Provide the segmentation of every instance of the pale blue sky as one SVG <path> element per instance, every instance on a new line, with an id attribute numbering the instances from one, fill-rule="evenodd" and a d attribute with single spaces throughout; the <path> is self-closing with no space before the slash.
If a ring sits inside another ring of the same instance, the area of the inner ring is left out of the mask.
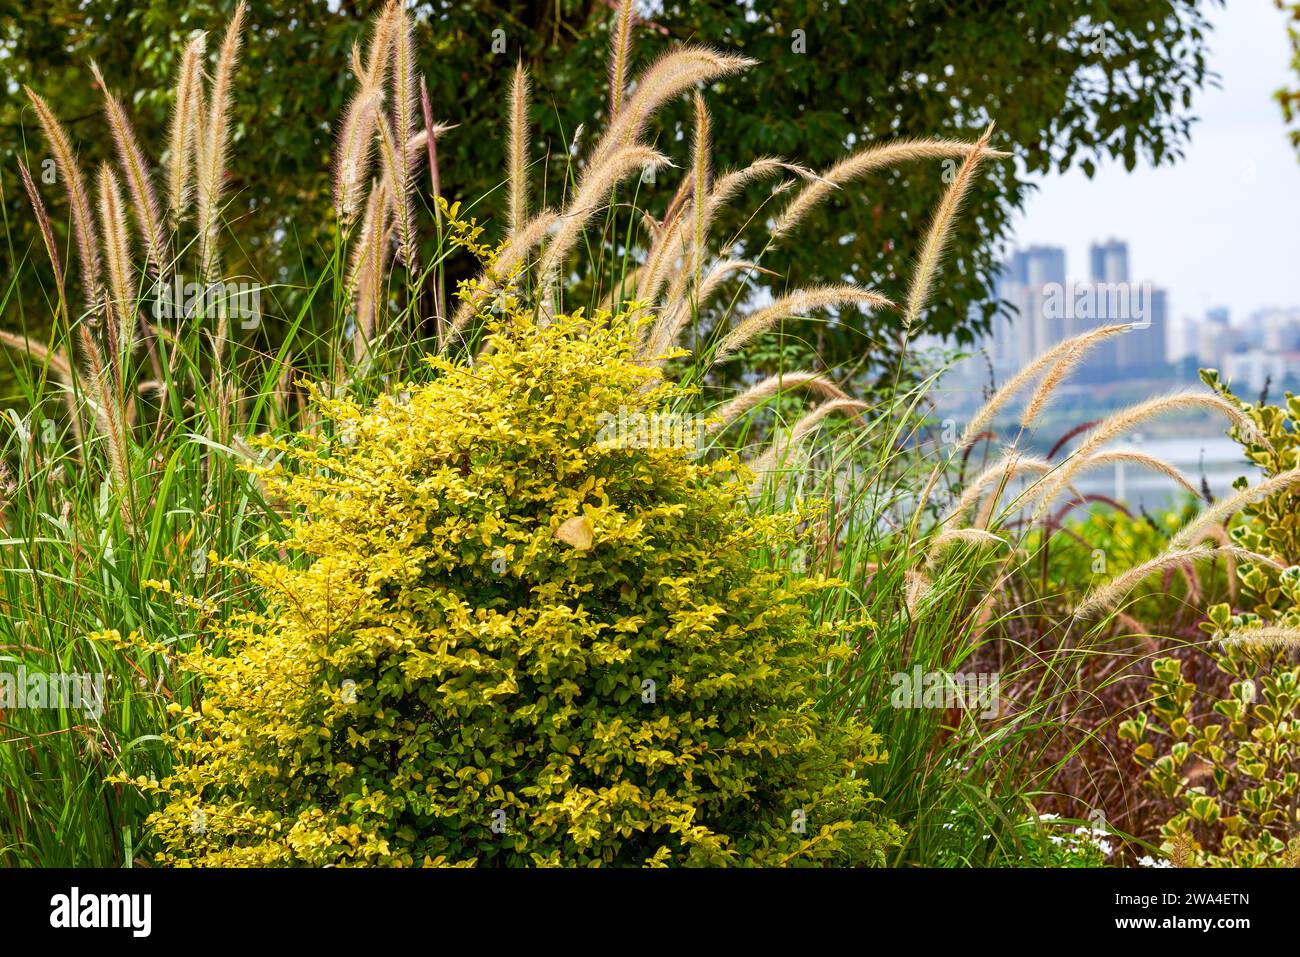
<path id="1" fill-rule="evenodd" d="M 1261 306 L 1300 306 L 1300 165 L 1286 135 L 1279 107 L 1270 95 L 1281 85 L 1297 83 L 1290 69 L 1284 16 L 1270 0 L 1228 0 L 1227 9 L 1211 9 L 1210 67 L 1220 75 L 1220 88 L 1206 89 L 1193 103 L 1193 113 L 1201 119 L 1193 128 L 1186 158 L 1175 165 L 1156 168 L 1141 163 L 1129 174 L 1121 162 L 1106 162 L 1090 181 L 1079 169 L 1044 178 L 1015 223 L 1015 242 L 1022 246 L 1038 243 L 1065 246 L 1070 278 L 1085 278 L 1087 243 L 1113 235 L 1130 242 L 1130 264 L 1136 280 L 1148 279 L 1170 290 L 1172 316 L 1199 315 L 1210 305 L 1229 305 L 1235 322 Z"/>

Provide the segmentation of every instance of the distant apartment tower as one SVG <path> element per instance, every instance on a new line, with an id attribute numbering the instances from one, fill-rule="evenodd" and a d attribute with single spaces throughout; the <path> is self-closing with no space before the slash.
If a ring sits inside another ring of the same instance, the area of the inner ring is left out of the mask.
<path id="1" fill-rule="evenodd" d="M 998 296 L 1009 303 L 1018 314 L 1012 323 L 1001 323 L 996 331 L 992 352 L 995 366 L 1001 371 L 1015 371 L 1062 339 L 1059 324 L 1049 319 L 1044 308 L 1045 296 L 1049 295 L 1053 286 L 1064 286 L 1066 273 L 1065 250 L 1061 247 L 1033 246 L 1023 250 L 1016 250 L 1005 263 L 997 287 Z"/>
<path id="2" fill-rule="evenodd" d="M 1094 282 L 1116 283 L 1129 281 L 1129 263 L 1127 243 L 1113 238 L 1101 243 L 1092 243 L 1089 250 L 1090 268 L 1090 279 Z"/>

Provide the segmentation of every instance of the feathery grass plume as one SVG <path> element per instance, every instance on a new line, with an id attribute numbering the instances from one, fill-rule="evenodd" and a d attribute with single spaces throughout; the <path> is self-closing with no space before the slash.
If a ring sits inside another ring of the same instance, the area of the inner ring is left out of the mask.
<path id="1" fill-rule="evenodd" d="M 946 524 L 966 514 L 970 508 L 979 502 L 988 486 L 995 482 L 1009 481 L 1021 472 L 1032 472 L 1043 474 L 1053 469 L 1051 463 L 1039 458 L 1023 454 L 1012 449 L 996 462 L 986 468 L 966 483 L 966 487 L 951 512 L 944 518 L 942 523 Z"/>
<path id="2" fill-rule="evenodd" d="M 676 317 L 679 313 L 689 318 L 692 293 L 697 306 L 702 267 L 711 215 L 708 199 L 711 174 L 710 151 L 710 135 L 711 121 L 702 95 L 696 90 L 693 102 L 695 122 L 691 156 L 691 174 L 685 181 L 690 183 L 691 241 L 686 245 L 683 266 L 677 270 L 661 308 L 661 317 L 676 325 Z M 676 338 L 676 327 L 669 330 L 669 338 Z"/>
<path id="3" fill-rule="evenodd" d="M 384 10 L 375 18 L 373 30 L 364 65 L 360 61 L 359 48 L 354 47 L 354 71 L 363 88 L 382 89 L 388 80 L 391 61 L 393 39 L 398 24 L 399 4 L 396 0 L 390 0 Z"/>
<path id="4" fill-rule="evenodd" d="M 633 0 L 621 0 L 611 42 L 609 89 L 609 115 L 611 120 L 619 114 L 626 92 L 631 49 L 632 28 L 635 17 Z"/>
<path id="5" fill-rule="evenodd" d="M 390 245 L 387 239 L 387 222 L 389 210 L 385 187 L 380 182 L 371 189 L 362 223 L 361 235 L 354 254 L 348 287 L 354 310 L 354 362 L 360 362 L 366 353 L 373 338 L 377 325 L 387 258 Z"/>
<path id="6" fill-rule="evenodd" d="M 106 441 L 111 480 L 118 490 L 121 517 L 126 525 L 134 525 L 130 509 L 132 485 L 125 423 L 119 394 L 115 388 L 99 347 L 84 324 L 78 327 L 78 338 L 81 344 L 86 368 L 89 395 L 91 399 L 96 426 Z"/>
<path id="7" fill-rule="evenodd" d="M 1154 398 L 1122 410 L 1105 419 L 1089 432 L 1088 436 L 1059 468 L 1055 479 L 1047 488 L 1038 507 L 1031 518 L 1031 524 L 1036 523 L 1058 494 L 1067 487 L 1075 475 L 1086 466 L 1094 452 L 1104 445 L 1147 419 L 1166 412 L 1199 407 L 1220 411 L 1239 426 L 1249 426 L 1250 419 L 1232 404 L 1215 395 L 1193 392 L 1181 392 Z"/>
<path id="8" fill-rule="evenodd" d="M 442 195 L 439 166 L 437 158 L 437 139 L 447 127 L 434 124 L 425 75 L 421 74 L 419 81 L 419 90 L 422 116 L 425 127 L 425 139 L 431 192 L 439 238 L 443 235 L 443 216 L 439 201 Z M 431 277 L 433 284 L 435 343 L 438 353 L 443 350 L 445 343 L 445 325 L 447 318 L 445 299 L 445 276 L 442 264 L 438 263 Z"/>
<path id="9" fill-rule="evenodd" d="M 109 164 L 103 163 L 99 175 L 99 209 L 104 248 L 111 293 L 110 317 L 116 320 L 115 335 L 116 349 L 110 360 L 116 382 L 120 385 L 124 380 L 124 363 L 133 351 L 136 340 L 136 286 L 132 278 L 130 241 L 124 213 L 120 188 Z"/>
<path id="10" fill-rule="evenodd" d="M 911 331 L 928 301 L 933 278 L 945 251 L 952 224 L 986 151 L 995 126 L 991 123 L 965 158 L 939 204 L 923 243 L 921 253 L 912 278 L 904 313 L 903 328 Z"/>
<path id="11" fill-rule="evenodd" d="M 959 455 L 983 434 L 1003 407 L 1031 381 L 1035 379 L 1043 370 L 1069 353 L 1076 353 L 1076 360 L 1103 340 L 1131 328 L 1129 324 L 1114 324 L 1094 329 L 1058 344 L 1040 355 L 1026 365 L 994 394 L 974 415 L 963 433 L 953 454 Z"/>
<path id="12" fill-rule="evenodd" d="M 1192 548 L 1172 548 L 1114 578 L 1089 592 L 1074 612 L 1074 618 L 1080 620 L 1090 618 L 1111 608 L 1149 575 L 1172 568 L 1185 567 L 1200 559 L 1231 555 L 1242 560 L 1267 564 L 1282 569 L 1282 565 L 1271 558 L 1234 546 L 1222 546 L 1215 548 L 1198 547 Z"/>
<path id="13" fill-rule="evenodd" d="M 973 528 L 948 529 L 937 536 L 931 543 L 928 550 L 927 567 L 933 568 L 948 549 L 960 542 L 982 545 L 993 544 L 1004 545 L 1008 543 L 1002 538 L 985 530 Z"/>
<path id="14" fill-rule="evenodd" d="M 1066 376 L 1083 358 L 1084 350 L 1072 345 L 1051 367 L 1032 394 L 1020 417 L 1020 428 L 1029 429 Z"/>
<path id="15" fill-rule="evenodd" d="M 95 319 L 102 317 L 105 307 L 105 295 L 101 277 L 101 260 L 85 183 L 64 129 L 43 99 L 28 87 L 24 86 L 24 90 L 31 101 L 62 176 L 70 202 L 73 226 L 82 270 L 82 285 L 88 313 Z"/>
<path id="16" fill-rule="evenodd" d="M 714 362 L 731 353 L 781 319 L 802 314 L 819 308 L 857 304 L 877 308 L 894 306 L 890 300 L 876 292 L 852 285 L 830 285 L 803 289 L 783 297 L 746 317 L 719 342 L 713 357 Z"/>
<path id="17" fill-rule="evenodd" d="M 49 218 L 48 213 L 25 164 L 20 157 L 18 164 L 21 179 L 37 220 L 38 226 L 53 270 L 59 307 L 65 320 L 70 320 L 61 261 Z"/>
<path id="18" fill-rule="evenodd" d="M 180 62 L 168 137 L 168 208 L 172 230 L 176 230 L 188 207 L 194 188 L 190 165 L 201 166 L 203 94 L 202 88 L 203 60 L 206 50 L 206 35 L 201 33 L 193 37 L 187 45 Z"/>
<path id="19" fill-rule="evenodd" d="M 751 260 L 727 259 L 716 263 L 710 270 L 701 283 L 698 298 L 699 303 L 707 302 L 731 273 L 742 271 L 748 273 L 756 272 L 772 276 L 778 275 L 775 271 L 764 268 Z"/>
<path id="20" fill-rule="evenodd" d="M 48 345 L 24 335 L 16 334 L 0 329 L 0 343 L 28 355 L 36 362 L 48 367 L 63 384 L 71 388 L 73 380 L 73 371 L 71 363 L 61 351 L 51 349 Z"/>
<path id="21" fill-rule="evenodd" d="M 362 186 L 367 181 L 374 150 L 376 121 L 383 98 L 382 90 L 372 87 L 363 87 L 354 96 L 346 108 L 338 139 L 334 188 L 335 206 L 341 229 L 345 231 L 350 227 L 359 204 Z"/>
<path id="22" fill-rule="evenodd" d="M 711 120 L 703 95 L 697 90 L 694 97 L 695 128 L 692 150 L 692 167 L 693 195 L 702 199 L 692 205 L 693 240 L 691 255 L 693 286 L 698 291 L 701 279 L 701 271 L 707 232 L 709 224 L 709 204 L 706 198 L 709 194 L 711 175 Z"/>
<path id="23" fill-rule="evenodd" d="M 657 299 L 670 273 L 674 272 L 679 257 L 685 258 L 687 251 L 686 227 L 690 221 L 681 214 L 688 205 L 687 196 L 693 199 L 692 178 L 686 177 L 665 214 L 664 219 L 653 232 L 654 242 L 643 266 L 638 272 L 636 287 L 638 299 L 649 303 Z M 778 159 L 759 159 L 744 168 L 720 176 L 709 193 L 705 215 L 708 220 L 712 219 L 723 205 L 744 187 L 750 183 L 777 172 L 790 172 L 803 177 L 815 176 L 810 171 Z"/>
<path id="24" fill-rule="evenodd" d="M 239 1 L 229 24 L 221 47 L 213 82 L 207 120 L 204 129 L 198 191 L 199 225 L 199 255 L 204 282 L 210 285 L 218 279 L 220 263 L 217 245 L 221 201 L 229 142 L 229 129 L 233 76 L 238 60 L 242 38 L 242 23 L 246 8 L 244 0 Z M 220 330 L 215 347 L 222 350 L 225 338 L 224 330 Z"/>
<path id="25" fill-rule="evenodd" d="M 826 182 L 814 172 L 806 167 L 790 163 L 779 158 L 765 157 L 754 160 L 742 168 L 719 175 L 714 182 L 713 187 L 709 195 L 709 216 L 715 215 L 720 207 L 741 190 L 753 183 L 773 174 L 784 172 L 789 173 L 807 182 L 824 182 L 831 191 L 838 188 L 835 184 Z"/>
<path id="26" fill-rule="evenodd" d="M 1236 629 L 1221 640 L 1222 646 L 1241 645 L 1280 648 L 1300 647 L 1300 628 L 1267 625 L 1259 627 Z"/>
<path id="27" fill-rule="evenodd" d="M 542 302 L 548 302 L 565 257 L 575 246 L 588 220 L 608 203 L 615 186 L 632 172 L 672 165 L 666 157 L 649 147 L 640 144 L 618 150 L 598 167 L 587 169 L 580 178 L 574 198 L 559 219 L 559 229 L 544 250 L 540 265 L 540 272 L 543 278 Z"/>
<path id="28" fill-rule="evenodd" d="M 804 371 L 795 371 L 769 377 L 751 387 L 724 405 L 709 417 L 714 420 L 709 427 L 709 432 L 720 432 L 744 414 L 772 397 L 798 387 L 805 387 L 809 391 L 831 400 L 848 400 L 849 396 L 840 389 L 836 384 L 819 373 Z"/>
<path id="29" fill-rule="evenodd" d="M 909 569 L 904 572 L 904 602 L 909 616 L 915 617 L 920 606 L 922 599 L 931 591 L 932 583 L 928 576 L 922 572 L 914 569 Z"/>
<path id="30" fill-rule="evenodd" d="M 871 408 L 868 404 L 858 400 L 837 398 L 823 403 L 796 421 L 785 441 L 776 438 L 761 455 L 747 463 L 750 470 L 758 476 L 754 487 L 761 484 L 763 473 L 771 470 L 789 451 L 798 447 L 801 443 L 821 422 L 832 414 L 839 413 L 856 418 Z"/>
<path id="31" fill-rule="evenodd" d="M 636 299 L 642 302 L 649 303 L 657 300 L 663 287 L 667 283 L 669 275 L 687 256 L 687 239 L 685 227 L 687 221 L 683 217 L 683 207 L 669 210 L 659 228 L 644 262 L 638 269 L 635 278 Z M 683 184 L 690 183 L 690 178 L 684 178 Z"/>
<path id="32" fill-rule="evenodd" d="M 778 219 L 772 233 L 774 238 L 785 236 L 814 208 L 836 189 L 877 169 L 903 162 L 932 159 L 966 158 L 977 148 L 974 144 L 938 139 L 914 139 L 870 146 L 836 164 L 817 177 L 794 198 Z M 1011 154 L 983 147 L 984 158 L 1005 158 Z"/>
<path id="33" fill-rule="evenodd" d="M 512 235 L 518 233 L 526 224 L 528 216 L 527 163 L 527 144 L 529 89 L 528 76 L 521 62 L 516 66 L 512 82 L 509 109 L 508 173 L 509 187 L 509 227 Z"/>
<path id="34" fill-rule="evenodd" d="M 396 201 L 396 192 L 399 187 L 398 171 L 401 165 L 396 136 L 392 128 L 390 119 L 383 114 L 376 118 L 375 128 L 380 149 L 380 172 L 394 219 L 398 218 L 399 212 Z"/>
<path id="35" fill-rule="evenodd" d="M 699 46 L 687 46 L 666 53 L 639 76 L 635 90 L 618 114 L 612 117 L 605 132 L 589 159 L 589 168 L 599 167 L 619 151 L 634 144 L 649 118 L 668 101 L 699 83 L 706 83 L 737 72 L 758 62 L 747 58 L 723 54 Z"/>
<path id="36" fill-rule="evenodd" d="M 675 311 L 661 310 L 638 354 L 642 357 L 661 354 L 677 341 L 681 331 L 689 320 L 693 304 L 689 299 L 677 303 Z M 779 274 L 748 260 L 728 259 L 716 263 L 702 281 L 694 300 L 694 305 L 697 309 L 709 301 L 729 275 L 735 272 L 758 273 L 774 276 Z M 639 271 L 628 278 L 627 285 L 636 287 Z M 613 291 L 608 301 L 612 302 Z"/>
<path id="37" fill-rule="evenodd" d="M 167 245 L 158 202 L 147 161 L 140 147 L 132 125 L 121 103 L 109 90 L 96 63 L 92 60 L 90 64 L 93 76 L 101 89 L 105 100 L 105 111 L 131 198 L 135 216 L 145 247 L 147 267 L 153 276 L 158 277 L 163 274 Z"/>
<path id="38" fill-rule="evenodd" d="M 1120 449 L 1094 453 L 1079 463 L 1079 471 L 1117 463 L 1131 463 L 1149 468 L 1162 474 L 1171 479 L 1196 498 L 1201 498 L 1201 492 L 1187 477 L 1171 464 L 1157 457 L 1136 450 Z"/>
<path id="39" fill-rule="evenodd" d="M 498 255 L 492 266 L 478 281 L 478 286 L 463 298 L 449 328 L 449 334 L 459 334 L 482 306 L 511 274 L 521 265 L 532 250 L 536 248 L 561 219 L 557 214 L 550 210 L 544 210 L 536 216 L 520 233 L 509 240 Z"/>
<path id="40" fill-rule="evenodd" d="M 417 269 L 417 254 L 412 196 L 414 163 L 415 156 L 406 148 L 415 133 L 415 117 L 418 106 L 415 77 L 415 57 L 413 43 L 413 21 L 403 6 L 399 5 L 395 8 L 391 48 L 393 80 L 392 132 L 396 143 L 403 146 L 392 171 L 392 192 L 399 243 L 399 257 L 408 272 L 414 273 Z"/>
<path id="41" fill-rule="evenodd" d="M 1243 507 L 1256 503 L 1278 492 L 1289 490 L 1300 484 L 1300 468 L 1296 468 L 1266 479 L 1252 487 L 1241 490 L 1213 505 L 1205 508 L 1184 528 L 1171 539 L 1171 547 L 1191 547 L 1203 540 L 1214 526 L 1222 524 Z"/>
<path id="42" fill-rule="evenodd" d="M 661 356 L 677 341 L 690 318 L 692 307 L 701 308 L 714 294 L 731 273 L 745 271 L 776 276 L 776 273 L 746 259 L 725 259 L 709 270 L 694 297 L 694 303 L 689 299 L 681 299 L 671 311 L 666 307 L 661 309 L 638 353 L 643 359 L 647 356 Z"/>

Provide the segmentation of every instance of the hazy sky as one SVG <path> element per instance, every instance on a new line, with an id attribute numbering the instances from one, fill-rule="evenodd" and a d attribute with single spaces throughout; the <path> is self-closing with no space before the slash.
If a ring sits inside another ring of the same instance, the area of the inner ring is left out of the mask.
<path id="1" fill-rule="evenodd" d="M 1172 166 L 1153 167 L 1141 163 L 1129 174 L 1120 161 L 1102 164 L 1091 181 L 1075 167 L 1068 174 L 1042 178 L 1015 225 L 1015 241 L 1022 246 L 1038 243 L 1065 246 L 1070 278 L 1086 278 L 1088 242 L 1113 235 L 1130 243 L 1130 268 L 1135 280 L 1150 280 L 1169 289 L 1171 316 L 1200 315 L 1208 306 L 1229 305 L 1235 321 L 1263 306 L 1300 306 L 1300 163 L 1288 140 L 1279 107 L 1270 95 L 1280 86 L 1298 82 L 1290 67 L 1284 15 L 1270 0 L 1229 0 L 1226 10 L 1212 8 L 1209 66 L 1220 75 L 1220 87 L 1207 89 L 1193 101 L 1192 112 L 1201 119 L 1193 126 L 1186 158 Z"/>

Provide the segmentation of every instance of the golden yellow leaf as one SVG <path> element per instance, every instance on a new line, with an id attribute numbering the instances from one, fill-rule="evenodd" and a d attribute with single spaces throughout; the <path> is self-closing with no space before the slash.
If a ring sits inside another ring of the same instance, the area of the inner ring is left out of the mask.
<path id="1" fill-rule="evenodd" d="M 584 515 L 567 520 L 556 529 L 555 538 L 566 543 L 575 549 L 581 551 L 591 549 L 593 542 L 593 528 L 588 518 Z"/>

